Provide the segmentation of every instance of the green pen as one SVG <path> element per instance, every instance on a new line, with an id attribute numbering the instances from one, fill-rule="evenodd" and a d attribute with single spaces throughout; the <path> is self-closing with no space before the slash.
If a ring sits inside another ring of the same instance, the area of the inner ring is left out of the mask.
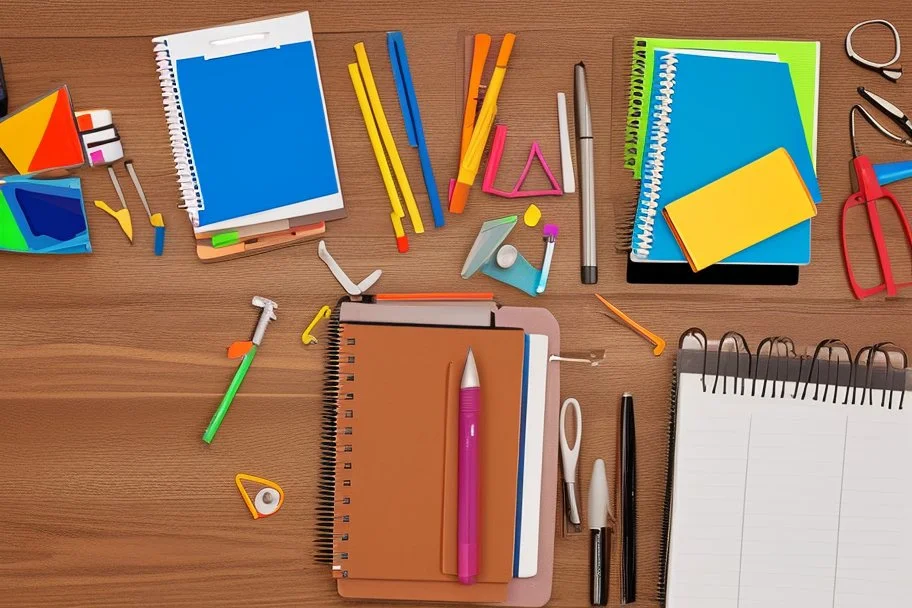
<path id="1" fill-rule="evenodd" d="M 276 320 L 275 311 L 279 306 L 273 301 L 256 295 L 252 301 L 252 305 L 263 308 L 251 341 L 235 342 L 228 348 L 228 356 L 232 358 L 243 357 L 239 366 L 224 396 L 209 423 L 203 435 L 203 440 L 210 445 L 219 428 L 251 365 L 270 321 Z"/>

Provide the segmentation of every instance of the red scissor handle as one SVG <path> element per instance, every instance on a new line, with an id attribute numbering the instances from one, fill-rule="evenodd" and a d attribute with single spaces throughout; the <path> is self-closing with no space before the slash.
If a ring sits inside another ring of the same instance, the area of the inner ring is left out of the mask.
<path id="1" fill-rule="evenodd" d="M 845 202 L 842 213 L 842 243 L 843 255 L 852 291 L 857 299 L 862 299 L 886 290 L 888 296 L 895 296 L 898 289 L 912 285 L 912 282 L 897 284 L 893 276 L 892 268 L 883 233 L 882 225 L 876 204 L 878 200 L 886 200 L 891 203 L 900 220 L 908 243 L 912 248 L 912 230 L 902 207 L 890 191 L 880 185 L 869 158 L 865 156 L 858 156 L 852 160 L 858 184 L 858 191 L 849 197 Z M 883 279 L 882 283 L 870 288 L 864 288 L 856 280 L 847 250 L 846 219 L 848 210 L 859 205 L 865 205 Z"/>

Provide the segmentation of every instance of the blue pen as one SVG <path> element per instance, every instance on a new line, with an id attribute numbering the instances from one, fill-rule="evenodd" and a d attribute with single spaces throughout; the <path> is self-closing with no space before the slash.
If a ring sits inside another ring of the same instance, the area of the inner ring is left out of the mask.
<path id="1" fill-rule="evenodd" d="M 416 96 L 408 62 L 403 36 L 401 32 L 396 31 L 387 33 L 388 51 L 403 117 L 410 146 L 418 148 L 419 155 L 425 184 L 428 194 L 433 217 L 434 226 L 438 228 L 445 225 L 445 220 L 432 168 Z"/>

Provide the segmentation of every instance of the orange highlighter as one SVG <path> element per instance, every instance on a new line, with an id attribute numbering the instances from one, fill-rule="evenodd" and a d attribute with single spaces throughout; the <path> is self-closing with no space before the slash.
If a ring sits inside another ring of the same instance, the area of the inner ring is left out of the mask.
<path id="1" fill-rule="evenodd" d="M 488 86 L 481 109 L 468 146 L 462 159 L 457 179 L 451 200 L 449 209 L 451 213 L 463 213 L 470 189 L 476 178 L 480 166 L 483 153 L 493 124 L 497 109 L 497 102 L 504 80 L 507 66 L 516 38 L 515 34 L 509 33 L 504 37 L 499 50 L 494 71 Z"/>

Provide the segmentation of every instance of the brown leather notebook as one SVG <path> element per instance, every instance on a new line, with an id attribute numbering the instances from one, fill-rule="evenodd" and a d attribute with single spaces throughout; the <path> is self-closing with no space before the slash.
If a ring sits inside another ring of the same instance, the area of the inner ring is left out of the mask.
<path id="1" fill-rule="evenodd" d="M 512 573 L 524 342 L 522 329 L 415 327 L 347 323 L 340 326 L 338 341 L 338 392 L 337 396 L 333 531 L 337 543 L 332 567 L 342 595 L 364 596 L 357 591 L 360 582 L 385 586 L 401 581 L 440 584 L 440 600 L 465 601 L 503 601 Z M 454 478 L 456 453 L 454 423 L 458 409 L 458 387 L 468 347 L 474 349 L 482 386 L 481 456 L 482 460 L 480 585 L 459 585 L 451 567 L 456 555 Z"/>

